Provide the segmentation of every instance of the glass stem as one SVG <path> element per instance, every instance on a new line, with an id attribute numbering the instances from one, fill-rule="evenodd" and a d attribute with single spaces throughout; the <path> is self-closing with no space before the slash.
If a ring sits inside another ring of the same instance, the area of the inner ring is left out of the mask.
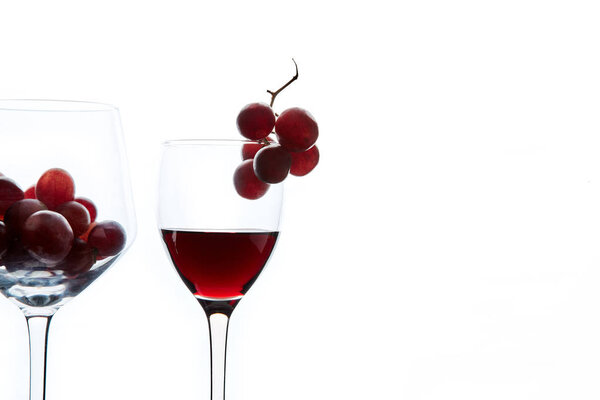
<path id="1" fill-rule="evenodd" d="M 46 372 L 46 360 L 48 336 L 48 329 L 52 316 L 31 316 L 26 318 L 29 332 L 30 352 L 30 400 L 45 400 Z"/>
<path id="2" fill-rule="evenodd" d="M 225 400 L 225 377 L 227 336 L 229 320 L 229 316 L 220 312 L 216 312 L 211 314 L 207 313 L 209 324 L 209 328 L 211 351 L 211 400 Z"/>

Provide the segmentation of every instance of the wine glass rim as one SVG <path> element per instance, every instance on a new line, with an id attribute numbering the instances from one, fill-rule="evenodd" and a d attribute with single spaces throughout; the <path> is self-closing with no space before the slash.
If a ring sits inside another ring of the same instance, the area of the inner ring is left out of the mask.
<path id="1" fill-rule="evenodd" d="M 168 140 L 162 143 L 163 146 L 204 146 L 209 145 L 234 146 L 238 146 L 242 145 L 246 143 L 258 143 L 255 141 L 244 139 L 175 139 L 173 140 Z"/>
<path id="2" fill-rule="evenodd" d="M 97 102 L 73 100 L 39 99 L 0 99 L 0 111 L 12 111 L 35 112 L 95 112 L 118 111 L 118 108 L 110 104 Z"/>

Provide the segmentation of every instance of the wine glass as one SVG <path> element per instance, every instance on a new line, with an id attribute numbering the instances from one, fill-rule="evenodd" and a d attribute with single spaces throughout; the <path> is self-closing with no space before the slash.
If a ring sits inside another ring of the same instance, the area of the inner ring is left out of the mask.
<path id="1" fill-rule="evenodd" d="M 208 317 L 211 349 L 211 400 L 223 400 L 225 393 L 225 360 L 228 323 L 233 310 L 255 281 L 268 260 L 277 241 L 282 201 L 283 188 L 281 184 L 271 185 L 262 197 L 252 200 L 241 197 L 235 190 L 233 175 L 242 161 L 241 154 L 243 145 L 251 142 L 235 140 L 177 140 L 164 143 L 160 172 L 158 224 L 168 253 L 174 266 L 182 280 L 201 305 Z"/>
<path id="2" fill-rule="evenodd" d="M 49 325 L 53 316 L 59 308 L 81 292 L 114 263 L 131 244 L 135 236 L 135 220 L 118 109 L 112 106 L 98 103 L 48 100 L 0 100 L 0 136 L 2 140 L 2 156 L 0 160 L 0 231 L 0 291 L 21 309 L 27 321 L 30 344 L 30 400 L 41 400 L 45 399 L 46 351 Z"/>

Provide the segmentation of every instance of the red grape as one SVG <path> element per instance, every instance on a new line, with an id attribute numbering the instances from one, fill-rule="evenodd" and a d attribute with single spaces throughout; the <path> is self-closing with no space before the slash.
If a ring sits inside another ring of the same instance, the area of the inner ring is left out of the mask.
<path id="1" fill-rule="evenodd" d="M 287 177 L 291 163 L 291 157 L 289 153 L 279 145 L 275 144 L 272 144 L 260 150 L 256 155 L 253 162 L 254 171 L 257 177 L 264 182 L 267 183 L 273 184 L 281 182 Z"/>
<path id="2" fill-rule="evenodd" d="M 35 189 L 35 185 L 31 185 L 24 193 L 24 198 L 27 199 L 36 199 Z"/>
<path id="3" fill-rule="evenodd" d="M 318 163 L 319 159 L 319 152 L 316 144 L 309 149 L 303 152 L 297 152 L 291 153 L 292 162 L 291 164 L 290 173 L 295 176 L 303 176 L 307 174 L 313 170 Z"/>
<path id="4" fill-rule="evenodd" d="M 6 227 L 4 223 L 0 221 L 0 257 L 2 257 L 6 252 L 8 248 L 8 237 Z"/>
<path id="5" fill-rule="evenodd" d="M 275 124 L 275 116 L 273 111 L 270 106 L 264 103 L 252 103 L 245 106 L 238 115 L 237 120 L 237 127 L 241 134 L 248 139 L 255 140 L 261 139 L 269 135 L 272 131 Z"/>
<path id="6" fill-rule="evenodd" d="M 41 201 L 47 205 L 49 209 L 55 210 L 60 204 L 73 200 L 75 190 L 73 178 L 71 176 L 67 171 L 59 168 L 54 168 L 47 171 L 41 176 L 36 185 L 36 197 Z"/>
<path id="7" fill-rule="evenodd" d="M 67 220 L 73 231 L 74 236 L 77 237 L 81 235 L 86 232 L 90 223 L 90 216 L 85 206 L 75 201 L 72 201 L 61 204 L 57 209 L 57 212 L 64 216 Z"/>
<path id="8" fill-rule="evenodd" d="M 22 191 L 14 181 L 6 177 L 0 177 L 0 217 L 3 217 L 8 208 L 15 202 L 24 198 L 24 195 Z"/>
<path id="9" fill-rule="evenodd" d="M 5 213 L 4 221 L 8 230 L 12 236 L 19 237 L 23 228 L 25 221 L 29 216 L 38 211 L 47 210 L 47 208 L 43 203 L 36 199 L 24 199 L 13 203 Z"/>
<path id="10" fill-rule="evenodd" d="M 97 214 L 97 210 L 95 205 L 90 199 L 83 197 L 76 197 L 75 201 L 83 205 L 87 210 L 89 214 L 90 218 L 90 222 L 94 222 L 96 220 Z"/>
<path id="11" fill-rule="evenodd" d="M 244 160 L 237 168 L 234 173 L 234 185 L 236 190 L 241 197 L 252 200 L 260 198 L 267 192 L 269 185 L 258 179 L 255 174 L 253 166 L 253 160 Z"/>
<path id="12" fill-rule="evenodd" d="M 245 143 L 242 147 L 242 159 L 245 160 L 249 159 L 253 159 L 258 151 L 267 145 L 263 143 L 254 142 L 250 142 L 252 143 Z"/>
<path id="13" fill-rule="evenodd" d="M 116 255 L 124 248 L 126 240 L 126 236 L 124 228 L 117 221 L 104 221 L 96 224 L 89 234 L 88 239 L 89 245 L 97 250 L 99 256 L 104 257 Z"/>
<path id="14" fill-rule="evenodd" d="M 312 115 L 308 111 L 296 107 L 287 109 L 281 113 L 276 122 L 275 129 L 280 144 L 287 150 L 293 152 L 308 150 L 316 141 L 318 137 L 318 126 Z"/>
<path id="15" fill-rule="evenodd" d="M 73 232 L 66 219 L 59 213 L 51 211 L 38 211 L 28 217 L 25 221 L 21 234 L 22 244 L 34 258 L 44 263 L 50 264 L 54 264 L 64 259 L 71 249 L 74 237 Z"/>
<path id="16" fill-rule="evenodd" d="M 0 265 L 4 265 L 9 272 L 26 269 L 30 269 L 34 267 L 46 267 L 46 265 L 32 257 L 26 249 L 25 249 L 20 241 L 10 241 L 9 243 L 7 252 L 2 258 Z"/>
<path id="17" fill-rule="evenodd" d="M 73 243 L 72 249 L 63 261 L 56 265 L 55 269 L 63 270 L 66 275 L 72 277 L 88 271 L 94 264 L 96 262 L 95 251 L 88 243 L 78 238 L 76 238 Z"/>

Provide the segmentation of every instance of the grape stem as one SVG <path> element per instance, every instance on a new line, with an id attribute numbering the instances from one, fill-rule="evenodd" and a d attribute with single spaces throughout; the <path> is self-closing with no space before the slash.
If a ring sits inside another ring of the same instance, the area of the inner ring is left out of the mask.
<path id="1" fill-rule="evenodd" d="M 298 67 L 296 61 L 292 58 L 293 63 L 294 61 L 295 69 L 295 75 L 285 84 L 277 90 L 275 91 L 267 90 L 268 93 L 272 96 L 271 98 L 270 107 L 273 107 L 274 102 L 277 95 L 286 88 L 293 82 L 298 79 Z"/>

